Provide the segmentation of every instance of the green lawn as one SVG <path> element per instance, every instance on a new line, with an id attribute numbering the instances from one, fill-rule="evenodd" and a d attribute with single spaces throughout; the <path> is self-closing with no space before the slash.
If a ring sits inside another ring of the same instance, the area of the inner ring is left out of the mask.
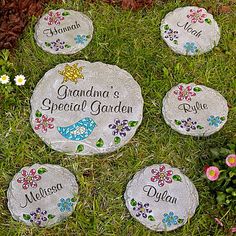
<path id="1" fill-rule="evenodd" d="M 222 217 L 227 210 L 218 211 L 213 197 L 210 192 L 202 171 L 202 167 L 207 161 L 207 156 L 210 147 L 221 146 L 228 142 L 236 139 L 236 103 L 235 99 L 236 83 L 235 72 L 236 48 L 235 27 L 236 18 L 234 14 L 218 14 L 214 16 L 221 29 L 221 37 L 219 45 L 210 52 L 199 56 L 191 57 L 177 55 L 172 52 L 161 38 L 159 26 L 162 18 L 170 11 L 178 7 L 188 5 L 187 1 L 168 1 L 164 3 L 159 1 L 150 9 L 137 12 L 124 11 L 119 8 L 107 4 L 99 3 L 90 5 L 74 0 L 63 4 L 51 5 L 52 8 L 59 8 L 72 9 L 84 12 L 93 20 L 95 29 L 92 41 L 84 50 L 74 55 L 53 55 L 45 52 L 36 45 L 33 36 L 36 19 L 32 19 L 19 42 L 18 48 L 11 55 L 11 60 L 15 65 L 16 73 L 25 75 L 28 80 L 25 86 L 19 87 L 13 86 L 13 91 L 7 92 L 4 85 L 0 85 L 0 181 L 0 235 L 35 235 L 39 236 L 50 235 L 141 235 L 172 235 L 173 232 L 160 234 L 150 231 L 131 217 L 125 206 L 123 196 L 127 183 L 138 170 L 155 163 L 166 163 L 179 168 L 192 180 L 199 192 L 200 203 L 195 215 L 189 223 L 174 232 L 178 236 L 202 235 L 226 235 L 227 228 L 236 225 L 235 212 L 230 212 L 224 217 L 225 231 L 216 225 L 212 217 Z M 102 62 L 116 65 L 128 71 L 141 86 L 144 100 L 144 119 L 134 138 L 125 146 L 114 153 L 104 155 L 86 156 L 70 156 L 54 151 L 45 145 L 34 132 L 29 124 L 30 106 L 30 98 L 37 83 L 47 71 L 60 63 L 73 61 L 79 59 Z M 27 227 L 23 224 L 13 220 L 7 207 L 6 191 L 13 175 L 24 166 L 36 163 L 43 163 L 58 164 L 67 168 L 75 174 L 79 185 L 79 201 L 76 210 L 68 220 L 56 226 L 46 229 Z M 227 99 L 230 109 L 227 123 L 221 131 L 207 138 L 196 138 L 181 135 L 171 129 L 164 121 L 161 111 L 163 97 L 170 88 L 181 82 L 193 82 L 205 85 L 217 90 Z M 202 7 L 211 6 L 214 11 L 217 6 L 214 2 L 202 1 Z"/>

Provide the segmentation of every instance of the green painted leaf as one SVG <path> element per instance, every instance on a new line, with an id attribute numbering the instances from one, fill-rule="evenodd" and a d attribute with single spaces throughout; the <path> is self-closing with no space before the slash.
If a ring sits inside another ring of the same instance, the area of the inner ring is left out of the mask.
<path id="1" fill-rule="evenodd" d="M 23 218 L 26 220 L 30 220 L 31 218 L 31 216 L 27 214 L 23 214 Z"/>
<path id="2" fill-rule="evenodd" d="M 151 215 L 149 215 L 148 218 L 150 221 L 155 221 L 155 218 Z"/>
<path id="3" fill-rule="evenodd" d="M 172 41 L 174 42 L 174 44 L 178 45 L 178 41 L 176 40 Z"/>
<path id="4" fill-rule="evenodd" d="M 197 125 L 197 129 L 203 129 L 204 127 L 200 125 Z"/>
<path id="5" fill-rule="evenodd" d="M 205 18 L 205 22 L 209 24 L 213 23 L 212 22 L 208 17 L 206 20 Z"/>
<path id="6" fill-rule="evenodd" d="M 74 198 L 71 198 L 71 202 L 76 202 L 76 197 L 72 197 Z"/>
<path id="7" fill-rule="evenodd" d="M 77 146 L 77 152 L 82 152 L 84 149 L 84 145 L 80 144 Z"/>
<path id="8" fill-rule="evenodd" d="M 36 117 L 40 118 L 42 115 L 42 114 L 38 109 L 35 114 Z"/>
<path id="9" fill-rule="evenodd" d="M 42 174 L 48 171 L 47 170 L 47 169 L 43 167 L 39 168 L 37 172 L 39 173 L 37 174 Z"/>
<path id="10" fill-rule="evenodd" d="M 184 219 L 178 219 L 178 223 L 180 224 L 183 223 Z"/>
<path id="11" fill-rule="evenodd" d="M 177 120 L 175 120 L 175 124 L 178 125 L 182 124 L 181 123 L 181 121 Z"/>
<path id="12" fill-rule="evenodd" d="M 182 179 L 179 175 L 175 175 L 171 178 L 173 178 L 173 180 L 181 182 L 182 180 Z"/>
<path id="13" fill-rule="evenodd" d="M 117 136 L 117 137 L 114 138 L 114 142 L 115 144 L 119 144 L 121 140 L 121 138 Z"/>
<path id="14" fill-rule="evenodd" d="M 67 44 L 66 43 L 65 48 L 70 48 L 71 46 Z"/>
<path id="15" fill-rule="evenodd" d="M 128 124 L 129 127 L 135 127 L 138 123 L 138 121 L 129 121 Z"/>
<path id="16" fill-rule="evenodd" d="M 88 39 L 92 37 L 89 35 L 86 36 L 87 40 Z"/>
<path id="17" fill-rule="evenodd" d="M 131 206 L 136 206 L 137 204 L 137 202 L 133 199 L 132 198 L 130 202 Z"/>
<path id="18" fill-rule="evenodd" d="M 49 214 L 48 217 L 48 219 L 52 219 L 56 216 L 55 215 Z"/>
<path id="19" fill-rule="evenodd" d="M 192 89 L 196 92 L 199 92 L 203 90 L 199 87 L 194 87 L 194 89 Z"/>
<path id="20" fill-rule="evenodd" d="M 68 12 L 63 12 L 62 15 L 65 16 L 70 15 L 70 13 Z"/>
<path id="21" fill-rule="evenodd" d="M 103 139 L 100 138 L 96 143 L 96 146 L 99 147 L 103 147 L 104 143 Z"/>
<path id="22" fill-rule="evenodd" d="M 47 47 L 51 46 L 51 44 L 47 42 L 45 42 L 45 44 Z"/>
<path id="23" fill-rule="evenodd" d="M 224 121 L 225 119 L 225 117 L 220 117 L 220 120 Z"/>
<path id="24" fill-rule="evenodd" d="M 166 24 L 164 27 L 165 30 L 168 30 L 169 28 L 168 24 L 167 26 Z"/>

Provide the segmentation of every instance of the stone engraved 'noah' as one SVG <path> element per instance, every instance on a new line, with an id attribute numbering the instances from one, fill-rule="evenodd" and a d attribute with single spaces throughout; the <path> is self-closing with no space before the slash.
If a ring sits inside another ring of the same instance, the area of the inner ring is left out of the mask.
<path id="1" fill-rule="evenodd" d="M 190 27 L 193 26 L 188 22 L 184 23 L 186 24 L 181 25 L 179 21 L 177 24 L 177 26 L 185 28 L 183 29 L 185 30 L 189 33 L 199 38 L 201 36 L 202 30 L 198 31 Z"/>
<path id="2" fill-rule="evenodd" d="M 169 195 L 167 190 L 166 190 L 162 193 L 158 192 L 158 191 L 154 186 L 150 185 L 146 185 L 143 187 L 143 191 L 146 192 L 148 197 L 152 197 L 157 198 L 153 201 L 157 202 L 162 201 L 169 202 L 173 204 L 177 204 L 177 198 L 175 197 L 173 197 Z"/>
<path id="3" fill-rule="evenodd" d="M 42 200 L 47 197 L 51 195 L 56 193 L 56 192 L 61 190 L 62 188 L 63 190 L 62 184 L 58 184 L 55 186 L 50 187 L 52 188 L 48 188 L 44 189 L 40 187 L 38 193 L 33 193 L 31 190 L 28 197 L 28 194 L 25 194 L 25 203 L 24 205 L 20 204 L 20 207 L 23 208 L 27 207 L 28 204 L 31 203 Z"/>
<path id="4" fill-rule="evenodd" d="M 185 113 L 192 112 L 195 114 L 199 113 L 198 112 L 198 111 L 208 109 L 208 108 L 207 104 L 202 104 L 198 102 L 196 102 L 195 105 L 190 105 L 187 103 L 180 104 L 178 107 L 179 110 L 183 110 Z"/>
<path id="5" fill-rule="evenodd" d="M 75 30 L 81 27 L 79 23 L 76 21 L 74 22 L 76 23 L 69 26 L 57 29 L 56 28 L 55 26 L 54 29 L 49 28 L 44 30 L 43 33 L 44 35 L 45 33 L 47 37 L 52 37 L 54 35 L 60 34 L 64 33 L 68 31 Z"/>

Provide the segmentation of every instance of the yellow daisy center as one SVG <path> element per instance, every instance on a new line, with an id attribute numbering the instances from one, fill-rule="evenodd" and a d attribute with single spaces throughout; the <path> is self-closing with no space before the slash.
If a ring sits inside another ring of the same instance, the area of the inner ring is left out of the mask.
<path id="1" fill-rule="evenodd" d="M 210 176 L 214 176 L 215 175 L 215 171 L 214 170 L 210 170 L 209 173 Z"/>
<path id="2" fill-rule="evenodd" d="M 228 161 L 230 164 L 234 164 L 236 161 L 236 159 L 234 157 L 230 157 L 229 156 Z"/>

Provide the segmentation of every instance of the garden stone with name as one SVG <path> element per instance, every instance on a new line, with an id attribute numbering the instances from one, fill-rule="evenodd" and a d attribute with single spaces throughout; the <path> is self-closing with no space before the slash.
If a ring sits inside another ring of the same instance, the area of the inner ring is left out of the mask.
<path id="1" fill-rule="evenodd" d="M 225 98 L 218 92 L 213 89 L 207 87 L 202 85 L 197 85 L 193 83 L 188 84 L 180 84 L 172 88 L 166 95 L 163 100 L 163 104 L 162 111 L 164 118 L 167 124 L 173 129 L 182 134 L 194 136 L 208 136 L 220 130 L 227 121 L 228 109 L 227 102 Z"/>
<path id="2" fill-rule="evenodd" d="M 55 165 L 45 164 L 43 165 L 35 164 L 29 168 L 28 166 L 21 169 L 13 178 L 9 186 L 7 193 L 8 203 L 8 207 L 14 219 L 18 221 L 21 221 L 28 225 L 36 225 L 42 227 L 50 226 L 60 222 L 71 215 L 77 204 L 78 192 L 78 186 L 75 178 L 73 174 L 65 168 Z"/>
<path id="3" fill-rule="evenodd" d="M 93 63 L 79 60 L 69 63 L 60 64 L 47 72 L 37 85 L 31 99 L 31 114 L 30 121 L 35 132 L 51 147 L 56 150 L 70 154 L 90 155 L 94 154 L 111 152 L 124 145 L 132 138 L 136 131 L 142 120 L 143 104 L 143 100 L 140 87 L 128 72 L 113 65 L 109 65 L 98 62 Z"/>
<path id="4" fill-rule="evenodd" d="M 207 12 L 204 8 L 199 8 L 195 6 L 186 6 L 188 7 L 178 8 L 172 12 L 168 13 L 162 21 L 160 26 L 161 32 L 162 37 L 170 48 L 175 52 L 179 54 L 188 55 L 192 56 L 197 54 L 201 54 L 209 51 L 218 44 L 220 37 L 220 33 L 219 28 L 217 24 L 212 15 Z"/>
<path id="5" fill-rule="evenodd" d="M 77 11 L 69 10 L 60 9 L 56 10 L 51 10 L 46 14 L 42 16 L 38 22 L 35 27 L 35 39 L 38 45 L 44 50 L 51 53 L 56 54 L 72 54 L 77 52 L 81 50 L 87 46 L 92 39 L 93 29 L 93 25 L 91 19 L 82 13 Z"/>
<path id="6" fill-rule="evenodd" d="M 165 164 L 155 164 L 144 169 L 138 172 L 128 184 L 124 196 L 127 208 L 132 216 L 141 223 L 147 227 L 155 231 L 168 231 L 173 230 L 182 226 L 193 216 L 199 203 L 197 190 L 190 180 L 178 169 Z"/>

